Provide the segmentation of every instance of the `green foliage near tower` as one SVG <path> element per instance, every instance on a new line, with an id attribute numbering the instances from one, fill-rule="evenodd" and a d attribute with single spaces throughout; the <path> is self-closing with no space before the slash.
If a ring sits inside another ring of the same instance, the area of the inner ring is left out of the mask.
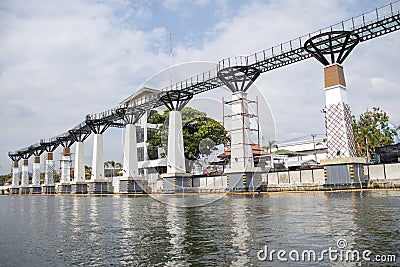
<path id="1" fill-rule="evenodd" d="M 221 123 L 212 118 L 208 117 L 206 113 L 185 106 L 182 110 L 183 137 L 185 150 L 184 153 L 186 159 L 193 160 L 199 159 L 201 155 L 210 155 L 215 148 L 215 145 L 221 144 L 229 141 L 228 132 L 223 127 Z M 165 110 L 161 115 L 157 113 L 148 119 L 150 123 L 161 124 L 153 138 L 147 140 L 150 147 L 163 147 L 166 152 L 167 150 L 168 136 L 168 120 L 169 110 Z"/>
<path id="2" fill-rule="evenodd" d="M 362 114 L 360 116 L 358 120 L 353 116 L 353 130 L 355 139 L 356 147 L 357 152 L 358 156 L 362 156 L 367 157 L 368 161 L 370 160 L 372 155 L 374 155 L 375 151 L 375 147 L 392 144 L 394 140 L 395 135 L 397 135 L 396 130 L 388 126 L 389 118 L 386 112 L 382 110 L 378 107 L 373 107 L 372 110 L 368 110 Z"/>

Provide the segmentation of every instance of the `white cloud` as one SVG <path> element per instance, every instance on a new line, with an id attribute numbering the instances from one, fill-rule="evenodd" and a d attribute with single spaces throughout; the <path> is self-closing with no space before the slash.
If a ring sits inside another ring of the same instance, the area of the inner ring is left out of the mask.
<path id="1" fill-rule="evenodd" d="M 168 63 L 168 57 L 158 48 L 160 38 L 167 33 L 161 28 L 155 28 L 148 32 L 132 29 L 121 23 L 125 6 L 124 2 L 115 2 L 110 5 L 76 1 L 72 2 L 25 2 L 13 1 L 2 3 L 0 24 L 8 27 L 2 27 L 0 39 L 0 104 L 2 113 L 0 122 L 3 126 L 0 148 L 2 152 L 1 158 L 2 166 L 7 160 L 6 151 L 20 148 L 36 142 L 43 137 L 49 137 L 62 133 L 82 121 L 86 114 L 105 110 L 113 107 L 128 95 L 134 92 L 139 84 L 149 75 Z"/>

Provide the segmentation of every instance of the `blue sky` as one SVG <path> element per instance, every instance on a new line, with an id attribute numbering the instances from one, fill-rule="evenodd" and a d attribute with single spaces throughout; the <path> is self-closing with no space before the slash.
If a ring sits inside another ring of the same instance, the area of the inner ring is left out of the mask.
<path id="1" fill-rule="evenodd" d="M 198 61 L 216 62 L 226 57 L 251 54 L 344 20 L 388 3 L 382 0 L 374 1 L 319 1 L 315 0 L 247 1 L 202 0 L 192 1 L 177 0 L 155 1 L 98 1 L 76 0 L 67 1 L 47 0 L 2 0 L 0 4 L 0 119 L 2 129 L 0 136 L 0 173 L 8 172 L 11 164 L 6 152 L 36 143 L 41 137 L 50 137 L 64 132 L 83 120 L 86 114 L 102 111 L 113 107 L 137 90 L 148 78 L 170 66 L 169 45 L 169 34 L 172 33 L 173 55 L 173 64 Z M 324 96 L 322 88 L 322 66 L 313 58 L 262 75 L 256 82 L 257 87 L 265 95 L 274 114 L 277 140 L 285 140 L 313 133 L 323 133 L 323 118 L 319 111 L 324 105 Z M 376 105 L 387 111 L 393 124 L 400 125 L 400 114 L 398 106 L 400 87 L 398 46 L 400 39 L 400 31 L 359 45 L 344 63 L 351 107 L 355 116 Z M 122 155 L 121 131 L 112 129 L 105 134 L 105 159 L 121 161 Z M 86 146 L 86 160 L 90 164 L 91 142 L 91 137 Z"/>

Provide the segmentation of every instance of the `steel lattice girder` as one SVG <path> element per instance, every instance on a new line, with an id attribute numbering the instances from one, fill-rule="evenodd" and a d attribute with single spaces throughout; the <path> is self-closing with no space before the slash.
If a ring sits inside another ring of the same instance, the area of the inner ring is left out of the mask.
<path id="1" fill-rule="evenodd" d="M 124 124 L 116 110 L 119 108 L 114 108 L 116 109 L 112 109 L 102 112 L 103 113 L 92 114 L 88 114 L 85 121 L 86 125 L 95 133 L 98 134 L 102 134 L 110 127 L 117 127 L 121 128 L 124 127 Z"/>
<path id="2" fill-rule="evenodd" d="M 220 80 L 233 92 L 237 92 L 239 91 L 246 92 L 257 78 L 258 78 L 261 73 L 259 69 L 253 67 L 241 66 L 236 66 L 234 67 L 229 67 L 219 70 L 217 75 Z"/>
<path id="3" fill-rule="evenodd" d="M 92 132 L 85 122 L 82 122 L 70 130 L 68 132 L 75 142 L 83 142 L 89 137 Z"/>
<path id="4" fill-rule="evenodd" d="M 170 111 L 175 110 L 180 111 L 193 97 L 193 93 L 187 91 L 179 90 L 170 90 L 161 95 L 160 100 Z"/>
<path id="5" fill-rule="evenodd" d="M 10 151 L 9 150 L 8 155 L 12 161 L 16 162 L 19 161 L 22 157 L 20 154 L 15 152 Z"/>
<path id="6" fill-rule="evenodd" d="M 336 63 L 342 64 L 349 54 L 360 41 L 360 39 L 358 35 L 348 31 L 333 31 L 331 32 L 323 33 L 308 39 L 304 45 L 305 50 L 311 54 L 319 61 L 325 66 Z M 329 61 L 324 55 L 330 55 L 330 63 Z"/>
<path id="7" fill-rule="evenodd" d="M 33 152 L 31 153 L 36 156 L 40 156 L 45 150 L 45 148 L 39 143 L 35 143 L 37 144 L 34 144 L 30 146 L 29 145 L 29 149 Z"/>
<path id="8" fill-rule="evenodd" d="M 126 107 L 124 108 L 120 108 L 116 109 L 116 113 L 119 115 L 121 120 L 126 124 L 135 124 L 144 114 L 147 110 L 141 107 Z"/>
<path id="9" fill-rule="evenodd" d="M 50 152 L 54 152 L 60 144 L 59 139 L 58 141 L 56 137 L 52 137 L 52 138 L 45 139 L 41 139 L 40 143 L 42 147 L 43 147 L 45 151 Z"/>
<path id="10" fill-rule="evenodd" d="M 70 147 L 74 144 L 75 140 L 73 136 L 72 136 L 70 132 L 66 132 L 56 137 L 56 138 L 59 142 L 61 146 L 65 148 L 65 147 L 69 148 Z"/>

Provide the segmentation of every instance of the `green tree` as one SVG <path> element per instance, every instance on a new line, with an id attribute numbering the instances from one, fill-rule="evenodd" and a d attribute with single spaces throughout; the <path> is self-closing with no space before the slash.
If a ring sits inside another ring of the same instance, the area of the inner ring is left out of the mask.
<path id="1" fill-rule="evenodd" d="M 54 178 L 54 182 L 56 183 L 60 182 L 60 175 L 61 177 L 60 173 L 54 173 L 53 178 Z"/>
<path id="2" fill-rule="evenodd" d="M 90 179 L 92 171 L 92 168 L 86 165 L 85 166 L 85 179 L 89 179 L 88 178 Z"/>
<path id="3" fill-rule="evenodd" d="M 395 134 L 397 136 L 396 130 L 390 128 L 388 123 L 389 119 L 388 115 L 382 110 L 378 107 L 373 107 L 371 111 L 367 109 L 367 111 L 360 115 L 358 121 L 353 115 L 353 130 L 355 139 L 357 155 L 360 156 L 366 157 L 369 162 L 371 159 L 371 155 L 374 155 L 376 147 L 393 143 Z"/>
<path id="4" fill-rule="evenodd" d="M 1 175 L 0 178 L 0 185 L 4 185 L 12 176 L 11 174 L 7 174 L 5 175 Z"/>
<path id="5" fill-rule="evenodd" d="M 229 140 L 227 131 L 223 127 L 221 123 L 212 118 L 208 117 L 206 113 L 185 106 L 182 110 L 183 137 L 185 150 L 184 152 L 186 159 L 193 160 L 199 159 L 201 155 L 209 155 L 215 148 L 215 144 L 221 144 Z M 169 109 L 160 114 L 157 113 L 148 119 L 150 123 L 161 124 L 153 138 L 147 140 L 150 148 L 163 147 L 165 151 L 167 151 L 168 129 L 168 121 Z"/>

